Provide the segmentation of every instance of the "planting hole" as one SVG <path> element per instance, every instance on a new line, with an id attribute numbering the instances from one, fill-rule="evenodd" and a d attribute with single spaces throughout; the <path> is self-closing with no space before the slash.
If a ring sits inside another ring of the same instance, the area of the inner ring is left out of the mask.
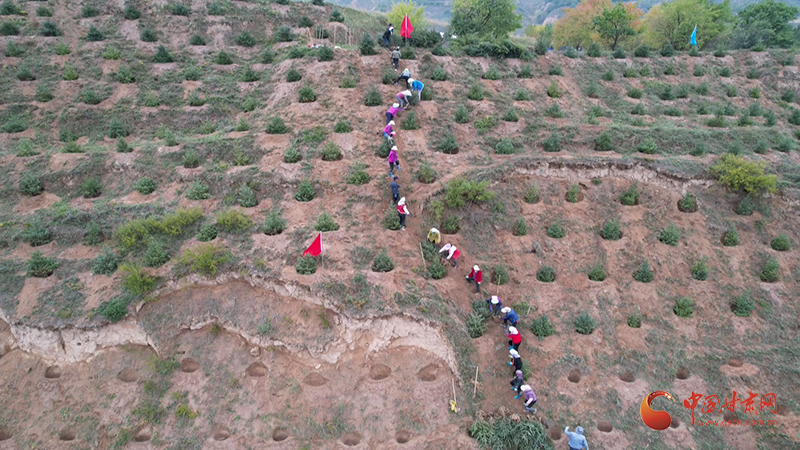
<path id="1" fill-rule="evenodd" d="M 630 372 L 625 372 L 621 374 L 620 373 L 619 379 L 625 382 L 631 383 L 635 381 L 635 376 Z"/>
<path id="2" fill-rule="evenodd" d="M 728 360 L 728 365 L 732 367 L 741 367 L 743 366 L 743 362 L 741 359 L 737 358 L 732 358 Z"/>
<path id="3" fill-rule="evenodd" d="M 56 379 L 60 378 L 62 374 L 61 370 L 59 366 L 48 366 L 45 372 L 45 378 L 50 379 Z"/>
<path id="4" fill-rule="evenodd" d="M 59 435 L 59 440 L 64 441 L 71 441 L 75 439 L 76 435 L 75 431 L 70 428 L 67 427 L 60 430 Z"/>
<path id="5" fill-rule="evenodd" d="M 13 435 L 13 433 L 8 428 L 4 427 L 0 427 L 0 441 L 4 441 L 10 439 Z"/>
<path id="6" fill-rule="evenodd" d="M 685 380 L 689 378 L 690 377 L 690 373 L 688 369 L 688 368 L 682 366 L 677 370 L 676 374 L 676 378 L 681 380 Z"/>
<path id="7" fill-rule="evenodd" d="M 670 427 L 674 429 L 679 427 L 680 425 L 680 420 L 675 417 L 671 417 L 671 420 Z"/>
<path id="8" fill-rule="evenodd" d="M 781 405 L 777 407 L 776 411 L 778 415 L 785 416 L 789 414 L 788 406 L 787 408 L 785 405 Z M 0 435 L 0 440 L 3 440 L 1 436 L 3 435 Z"/>
<path id="9" fill-rule="evenodd" d="M 607 421 L 599 421 L 597 425 L 597 429 L 600 431 L 607 433 L 611 432 L 613 429 L 613 427 L 611 423 Z"/>
<path id="10" fill-rule="evenodd" d="M 409 432 L 407 431 L 397 431 L 396 434 L 396 439 L 397 443 L 404 444 L 408 442 L 409 442 L 410 438 L 411 437 Z"/>
<path id="11" fill-rule="evenodd" d="M 376 364 L 370 367 L 369 375 L 370 379 L 375 380 L 382 380 L 388 378 L 391 374 L 392 370 L 388 366 L 381 364 Z"/>
<path id="12" fill-rule="evenodd" d="M 418 378 L 422 381 L 431 382 L 437 380 L 438 364 L 429 364 L 422 368 L 417 374 Z"/>
<path id="13" fill-rule="evenodd" d="M 738 416 L 735 412 L 728 410 L 726 410 L 723 414 L 723 420 L 729 422 L 735 422 L 739 420 Z"/>
<path id="14" fill-rule="evenodd" d="M 267 367 L 261 362 L 258 361 L 251 364 L 246 370 L 246 375 L 253 377 L 263 377 L 267 375 L 268 371 Z"/>
<path id="15" fill-rule="evenodd" d="M 562 434 L 561 430 L 556 427 L 552 427 L 548 430 L 548 434 L 551 440 L 556 441 L 561 439 L 562 435 Z"/>
<path id="16" fill-rule="evenodd" d="M 272 437 L 274 441 L 282 441 L 286 440 L 289 436 L 289 432 L 282 428 L 276 428 L 273 432 Z"/>
<path id="17" fill-rule="evenodd" d="M 579 369 L 573 369 L 569 372 L 568 377 L 567 377 L 569 381 L 573 383 L 577 383 L 581 380 L 581 376 L 579 371 L 577 370 Z"/>
<path id="18" fill-rule="evenodd" d="M 151 434 L 150 430 L 143 425 L 138 428 L 134 433 L 133 441 L 137 442 L 148 442 L 151 438 Z"/>
<path id="19" fill-rule="evenodd" d="M 229 431 L 224 426 L 215 425 L 212 429 L 212 436 L 215 441 L 223 441 L 228 439 L 231 435 Z"/>
<path id="20" fill-rule="evenodd" d="M 318 373 L 312 373 L 305 377 L 304 382 L 306 385 L 313 386 L 321 386 L 326 384 L 328 380 L 325 377 Z"/>
<path id="21" fill-rule="evenodd" d="M 355 446 L 359 444 L 362 438 L 361 437 L 358 433 L 346 433 L 342 438 L 342 442 L 347 446 Z"/>
<path id="22" fill-rule="evenodd" d="M 198 362 L 191 358 L 186 358 L 181 361 L 180 368 L 181 371 L 187 373 L 192 373 L 199 370 L 200 366 Z"/>
<path id="23" fill-rule="evenodd" d="M 128 368 L 130 369 L 125 369 L 118 373 L 117 378 L 121 381 L 127 383 L 136 382 L 138 379 L 138 374 L 136 370 Z"/>

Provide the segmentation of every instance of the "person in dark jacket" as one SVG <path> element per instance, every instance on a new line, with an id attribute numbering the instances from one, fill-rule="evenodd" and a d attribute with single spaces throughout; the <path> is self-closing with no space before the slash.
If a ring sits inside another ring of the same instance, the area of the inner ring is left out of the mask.
<path id="1" fill-rule="evenodd" d="M 517 370 L 514 377 L 511 381 L 510 383 L 512 387 L 511 390 L 519 393 L 517 395 L 515 398 L 516 399 L 520 397 L 519 390 L 520 386 L 522 386 L 524 382 L 523 377 L 523 373 L 521 370 Z"/>
<path id="2" fill-rule="evenodd" d="M 402 80 L 405 82 L 406 88 L 408 91 L 410 88 L 409 80 L 411 77 L 410 70 L 406 67 L 399 77 L 395 80 L 394 85 L 397 85 L 400 80 Z"/>
<path id="3" fill-rule="evenodd" d="M 514 372 L 512 373 L 516 374 L 516 371 L 522 371 L 522 367 L 523 365 L 520 354 L 515 350 L 511 349 L 509 353 L 511 360 L 506 363 L 513 368 Z"/>
<path id="4" fill-rule="evenodd" d="M 498 316 L 500 314 L 500 310 L 503 308 L 501 300 L 496 295 L 486 300 L 493 317 L 494 316 Z"/>
<path id="5" fill-rule="evenodd" d="M 400 198 L 399 190 L 401 186 L 397 183 L 398 177 L 394 175 L 392 183 L 390 184 L 393 203 L 396 206 Z"/>
<path id="6" fill-rule="evenodd" d="M 398 71 L 399 61 L 401 57 L 400 47 L 397 47 L 392 51 L 391 56 L 391 60 L 395 71 Z"/>
<path id="7" fill-rule="evenodd" d="M 394 30 L 393 25 L 391 22 L 382 36 L 383 46 L 388 49 L 389 47 L 389 43 Z"/>
<path id="8" fill-rule="evenodd" d="M 516 312 L 512 308 L 508 307 L 503 307 L 500 311 L 504 314 L 503 321 L 504 326 L 510 322 L 510 325 L 515 327 L 517 325 L 519 318 Z"/>

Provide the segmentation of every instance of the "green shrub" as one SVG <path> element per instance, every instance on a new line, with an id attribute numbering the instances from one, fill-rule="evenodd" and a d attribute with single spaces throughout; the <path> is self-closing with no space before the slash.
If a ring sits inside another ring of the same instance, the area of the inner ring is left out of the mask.
<path id="1" fill-rule="evenodd" d="M 236 45 L 247 47 L 252 47 L 256 45 L 256 40 L 254 36 L 247 31 L 242 32 L 236 36 L 235 41 Z"/>
<path id="2" fill-rule="evenodd" d="M 99 245 L 103 240 L 103 234 L 101 229 L 99 225 L 95 222 L 91 222 L 87 227 L 84 236 L 83 240 L 83 244 L 89 246 Z"/>
<path id="3" fill-rule="evenodd" d="M 123 274 L 121 284 L 123 291 L 136 295 L 140 295 L 145 294 L 153 290 L 156 286 L 158 279 L 146 273 L 140 265 L 127 261 L 119 264 L 119 269 Z"/>
<path id="4" fill-rule="evenodd" d="M 617 47 L 612 53 L 612 57 L 615 59 L 624 59 L 626 56 L 624 51 L 619 47 Z"/>
<path id="5" fill-rule="evenodd" d="M 779 280 L 779 274 L 778 274 L 780 267 L 778 260 L 774 257 L 767 257 L 763 265 L 763 268 L 760 274 L 761 281 L 768 282 L 774 282 Z"/>
<path id="6" fill-rule="evenodd" d="M 638 73 L 634 68 L 628 68 L 624 70 L 623 75 L 624 78 L 637 78 L 639 74 Z"/>
<path id="7" fill-rule="evenodd" d="M 722 244 L 727 247 L 735 246 L 739 244 L 739 238 L 738 233 L 735 227 L 731 226 L 723 235 L 722 240 Z"/>
<path id="8" fill-rule="evenodd" d="M 738 90 L 736 86 L 734 85 L 725 85 L 725 89 L 727 97 L 736 97 L 738 94 Z"/>
<path id="9" fill-rule="evenodd" d="M 682 212 L 693 212 L 697 210 L 697 203 L 696 199 L 694 195 L 690 193 L 686 193 L 681 199 L 678 203 L 678 209 Z"/>
<path id="10" fill-rule="evenodd" d="M 627 318 L 627 323 L 629 327 L 634 328 L 640 328 L 641 326 L 641 322 L 642 316 L 637 313 L 636 313 L 629 315 Z"/>
<path id="11" fill-rule="evenodd" d="M 644 260 L 640 265 L 633 273 L 633 278 L 637 281 L 644 283 L 650 283 L 654 278 L 654 274 L 650 268 L 648 260 Z"/>
<path id="12" fill-rule="evenodd" d="M 602 54 L 602 48 L 598 43 L 594 42 L 592 42 L 587 49 L 587 56 L 592 57 L 600 57 Z"/>
<path id="13" fill-rule="evenodd" d="M 335 124 L 333 131 L 336 133 L 348 133 L 352 131 L 352 129 L 348 121 L 340 120 Z"/>
<path id="14" fill-rule="evenodd" d="M 460 104 L 456 109 L 454 113 L 454 119 L 456 123 L 463 124 L 469 122 L 469 111 L 464 104 Z"/>
<path id="15" fill-rule="evenodd" d="M 518 218 L 515 224 L 512 234 L 515 236 L 523 236 L 527 235 L 527 226 L 525 222 L 524 218 Z"/>
<path id="16" fill-rule="evenodd" d="M 659 235 L 659 241 L 668 245 L 672 246 L 676 246 L 681 236 L 681 232 L 674 224 L 670 223 L 667 227 L 662 230 Z"/>
<path id="17" fill-rule="evenodd" d="M 383 273 L 392 271 L 394 268 L 394 264 L 391 258 L 384 247 L 375 257 L 371 267 L 373 272 L 379 272 Z"/>
<path id="18" fill-rule="evenodd" d="M 206 184 L 199 180 L 193 182 L 189 187 L 186 192 L 186 198 L 190 200 L 203 200 L 211 198 L 210 187 Z"/>
<path id="19" fill-rule="evenodd" d="M 540 199 L 540 195 L 539 193 L 538 186 L 534 183 L 529 187 L 523 197 L 524 201 L 529 204 L 533 204 L 537 203 Z"/>
<path id="20" fill-rule="evenodd" d="M 560 108 L 560 106 L 556 103 L 554 103 L 545 109 L 545 115 L 551 118 L 561 118 L 565 117 L 565 115 Z"/>
<path id="21" fill-rule="evenodd" d="M 755 301 L 751 297 L 750 292 L 745 292 L 744 294 L 739 296 L 735 296 L 732 300 L 731 307 L 734 314 L 739 317 L 749 317 L 755 308 Z"/>
<path id="22" fill-rule="evenodd" d="M 20 178 L 19 183 L 19 188 L 20 192 L 26 195 L 31 196 L 36 196 L 41 194 L 44 189 L 40 178 L 28 172 L 24 172 Z"/>
<path id="23" fill-rule="evenodd" d="M 158 41 L 158 37 L 156 33 L 153 29 L 149 28 L 143 28 L 140 32 L 140 39 L 144 42 L 154 42 Z"/>
<path id="24" fill-rule="evenodd" d="M 192 150 L 190 149 L 185 151 L 184 156 L 183 154 L 182 164 L 184 168 L 192 169 L 200 166 L 202 161 L 200 157 Z"/>
<path id="25" fill-rule="evenodd" d="M 193 34 L 190 38 L 189 43 L 190 45 L 195 46 L 205 46 L 206 44 L 206 38 L 199 34 Z"/>
<path id="26" fill-rule="evenodd" d="M 213 1 L 206 4 L 207 14 L 214 16 L 224 16 L 227 11 L 227 3 L 217 2 L 218 1 Z"/>
<path id="27" fill-rule="evenodd" d="M 349 76 L 344 76 L 341 80 L 339 88 L 349 89 L 354 88 L 357 86 L 357 82 L 353 77 Z"/>
<path id="28" fill-rule="evenodd" d="M 342 14 L 340 10 L 334 8 L 331 13 L 331 15 L 329 19 L 330 22 L 344 22 L 345 19 L 343 14 Z"/>
<path id="29" fill-rule="evenodd" d="M 550 266 L 545 265 L 541 267 L 538 271 L 536 275 L 537 280 L 541 282 L 549 283 L 555 281 L 556 275 L 555 269 Z"/>
<path id="30" fill-rule="evenodd" d="M 543 150 L 546 152 L 558 152 L 562 150 L 561 141 L 561 135 L 555 132 L 550 134 L 550 136 L 542 142 Z"/>
<path id="31" fill-rule="evenodd" d="M 691 268 L 691 274 L 693 279 L 700 281 L 705 281 L 707 278 L 709 273 L 709 269 L 705 259 L 701 259 L 694 264 Z"/>
<path id="32" fill-rule="evenodd" d="M 639 198 L 641 194 L 637 188 L 637 183 L 635 182 L 625 191 L 624 191 L 620 198 L 621 205 L 631 206 L 639 204 Z"/>
<path id="33" fill-rule="evenodd" d="M 573 183 L 568 189 L 565 198 L 567 202 L 574 203 L 578 202 L 579 198 L 579 187 L 577 183 Z"/>
<path id="34" fill-rule="evenodd" d="M 264 234 L 272 236 L 280 234 L 285 230 L 287 226 L 287 222 L 282 216 L 281 210 L 274 208 L 265 219 L 263 230 Z"/>
<path id="35" fill-rule="evenodd" d="M 144 195 L 148 195 L 156 190 L 156 183 L 151 178 L 145 177 L 138 180 L 134 186 L 134 190 L 135 190 Z"/>
<path id="36" fill-rule="evenodd" d="M 437 280 L 441 279 L 445 277 L 447 272 L 446 267 L 437 260 L 436 261 L 430 262 L 427 265 L 428 276 L 432 279 Z"/>
<path id="37" fill-rule="evenodd" d="M 597 262 L 590 270 L 588 273 L 588 278 L 592 281 L 596 281 L 600 282 L 605 280 L 607 276 L 603 266 L 602 262 Z"/>
<path id="38" fill-rule="evenodd" d="M 339 229 L 339 225 L 335 222 L 331 215 L 324 211 L 318 216 L 317 222 L 314 227 L 315 230 L 320 232 L 335 231 Z"/>
<path id="39" fill-rule="evenodd" d="M 755 87 L 748 92 L 748 95 L 750 98 L 757 99 L 761 98 L 761 91 L 759 87 Z"/>
<path id="40" fill-rule="evenodd" d="M 714 118 L 708 119 L 705 123 L 706 126 L 714 128 L 723 128 L 728 126 L 723 116 L 720 112 L 717 112 Z"/>
<path id="41" fill-rule="evenodd" d="M 508 283 L 510 278 L 506 268 L 504 265 L 497 265 L 492 268 L 491 282 L 495 285 L 504 285 Z"/>
<path id="42" fill-rule="evenodd" d="M 127 137 L 129 133 L 124 123 L 116 119 L 112 119 L 109 124 L 107 133 L 108 137 L 114 139 Z"/>
<path id="43" fill-rule="evenodd" d="M 170 63 L 174 61 L 173 57 L 166 48 L 162 45 L 160 45 L 157 50 L 155 55 L 153 56 L 152 61 L 155 63 Z"/>
<path id="44" fill-rule="evenodd" d="M 553 80 L 547 90 L 547 93 L 548 97 L 553 98 L 560 98 L 563 94 L 563 93 L 556 82 L 554 81 Z"/>
<path id="45" fill-rule="evenodd" d="M 17 79 L 21 81 L 32 81 L 36 80 L 36 78 L 27 66 L 23 66 L 18 69 L 16 75 Z"/>
<path id="46" fill-rule="evenodd" d="M 531 326 L 531 331 L 537 338 L 541 340 L 547 337 L 555 334 L 555 329 L 546 314 L 542 314 L 542 315 L 532 321 Z"/>
<path id="47" fill-rule="evenodd" d="M 614 146 L 613 145 L 611 136 L 607 133 L 601 133 L 595 141 L 595 151 L 609 151 L 613 150 Z"/>
<path id="48" fill-rule="evenodd" d="M 35 101 L 45 103 L 51 101 L 54 97 L 49 87 L 43 84 L 38 84 L 35 97 Z"/>
<path id="49" fill-rule="evenodd" d="M 79 192 L 83 197 L 88 199 L 95 198 L 99 197 L 102 193 L 102 186 L 99 179 L 93 177 L 87 179 L 83 182 L 79 188 Z"/>
<path id="50" fill-rule="evenodd" d="M 590 98 L 599 98 L 600 94 L 600 87 L 593 81 L 592 80 L 586 88 L 585 91 L 586 96 Z"/>
<path id="51" fill-rule="evenodd" d="M 678 117 L 682 116 L 682 114 L 681 110 L 675 107 L 670 107 L 666 109 L 665 109 L 663 114 L 666 116 L 673 117 Z"/>
<path id="52" fill-rule="evenodd" d="M 104 34 L 97 28 L 91 24 L 88 31 L 86 36 L 86 40 L 92 42 L 103 41 L 105 38 Z"/>
<path id="53" fill-rule="evenodd" d="M 459 232 L 461 223 L 461 217 L 455 216 L 447 216 L 442 222 L 442 232 L 446 234 L 455 234 Z"/>
<path id="54" fill-rule="evenodd" d="M 400 125 L 400 128 L 404 130 L 416 130 L 420 128 L 418 122 L 417 115 L 415 111 L 409 111 L 404 119 Z"/>
<path id="55" fill-rule="evenodd" d="M 318 61 L 322 62 L 333 61 L 334 57 L 334 50 L 330 47 L 323 47 L 317 50 L 317 55 Z"/>
<path id="56" fill-rule="evenodd" d="M 103 97 L 99 94 L 91 87 L 88 87 L 82 91 L 79 95 L 79 99 L 84 103 L 91 105 L 97 105 L 103 101 Z"/>
<path id="57" fill-rule="evenodd" d="M 563 75 L 563 73 L 561 67 L 557 65 L 555 65 L 550 67 L 549 71 L 549 75 L 555 76 L 559 76 Z"/>
<path id="58" fill-rule="evenodd" d="M 27 262 L 27 276 L 31 277 L 44 278 L 49 277 L 59 266 L 59 265 L 55 258 L 48 258 L 38 251 L 34 251 L 31 255 L 30 259 Z"/>
<path id="59" fill-rule="evenodd" d="M 430 78 L 434 81 L 445 81 L 447 78 L 447 74 L 446 70 L 442 67 L 436 67 L 438 68 L 434 69 L 433 73 Z"/>
<path id="60" fill-rule="evenodd" d="M 519 118 L 514 108 L 511 108 L 507 110 L 506 111 L 501 118 L 504 121 L 511 122 L 515 122 L 519 121 Z"/>
<path id="61" fill-rule="evenodd" d="M 219 244 L 212 243 L 208 244 L 199 244 L 194 247 L 185 250 L 179 261 L 180 265 L 194 273 L 199 273 L 207 277 L 211 277 L 215 276 L 220 266 L 228 262 L 231 258 L 230 253 Z"/>
<path id="62" fill-rule="evenodd" d="M 495 146 L 495 154 L 500 155 L 507 155 L 515 153 L 515 148 L 513 142 L 507 139 L 500 139 Z"/>
<path id="63" fill-rule="evenodd" d="M 765 192 L 772 193 L 776 191 L 777 175 L 765 175 L 766 164 L 762 163 L 749 161 L 740 156 L 729 154 L 725 154 L 720 157 L 715 164 L 710 167 L 711 173 L 716 176 L 722 185 L 733 191 L 743 191 L 751 194 L 758 195 Z"/>
<path id="64" fill-rule="evenodd" d="M 290 69 L 287 73 L 286 77 L 286 81 L 289 82 L 295 82 L 301 80 L 302 76 L 301 75 L 298 71 L 294 69 Z"/>
<path id="65" fill-rule="evenodd" d="M 694 303 L 691 298 L 687 297 L 682 297 L 677 299 L 675 305 L 673 309 L 674 314 L 680 317 L 685 318 L 692 317 L 693 311 Z"/>
<path id="66" fill-rule="evenodd" d="M 201 226 L 198 233 L 197 238 L 199 242 L 207 242 L 212 241 L 217 238 L 218 232 L 215 224 L 211 223 L 206 223 Z"/>
<path id="67" fill-rule="evenodd" d="M 68 142 L 62 150 L 63 153 L 83 153 L 84 151 L 77 143 L 73 141 L 74 142 Z"/>
<path id="68" fill-rule="evenodd" d="M 38 17 L 52 17 L 53 13 L 51 9 L 45 6 L 40 6 L 36 8 L 35 15 Z"/>
<path id="69" fill-rule="evenodd" d="M 396 208 L 392 207 L 386 211 L 385 215 L 381 222 L 383 227 L 389 230 L 396 231 L 401 229 L 402 227 L 399 220 L 398 214 Z"/>
<path id="70" fill-rule="evenodd" d="M 169 253 L 165 250 L 163 245 L 160 241 L 153 239 L 148 242 L 144 256 L 144 266 L 154 268 L 160 267 L 170 259 Z"/>
<path id="71" fill-rule="evenodd" d="M 782 234 L 772 239 L 771 244 L 771 249 L 778 251 L 786 251 L 790 250 L 791 246 L 791 242 L 787 234 Z"/>
<path id="72" fill-rule="evenodd" d="M 517 74 L 518 78 L 532 78 L 533 76 L 533 67 L 530 65 L 525 65 L 521 67 L 520 68 Z"/>
<path id="73" fill-rule="evenodd" d="M 39 32 L 40 36 L 45 36 L 52 37 L 59 36 L 63 33 L 58 27 L 56 23 L 48 21 L 46 21 L 41 24 Z M 8 54 L 8 48 L 6 48 L 6 56 L 13 56 Z"/>
<path id="74" fill-rule="evenodd" d="M 295 266 L 296 272 L 301 275 L 310 275 L 315 273 L 317 269 L 317 265 L 316 261 L 313 256 L 307 255 L 299 258 Z"/>
<path id="75" fill-rule="evenodd" d="M 364 104 L 367 106 L 380 106 L 383 102 L 381 95 L 377 88 L 374 86 L 372 86 L 365 96 Z"/>
<path id="76" fill-rule="evenodd" d="M 219 52 L 215 60 L 216 64 L 221 65 L 231 65 L 233 62 L 231 55 L 223 50 Z"/>
<path id="77" fill-rule="evenodd" d="M 438 175 L 436 171 L 431 167 L 430 163 L 425 159 L 419 166 L 417 170 L 413 173 L 418 181 L 425 184 L 431 184 L 436 180 Z"/>
<path id="78" fill-rule="evenodd" d="M 285 163 L 295 163 L 299 162 L 302 158 L 301 154 L 293 147 L 289 147 L 285 152 L 283 157 Z"/>
<path id="79" fill-rule="evenodd" d="M 127 315 L 127 308 L 131 300 L 130 295 L 120 295 L 111 298 L 109 301 L 102 302 L 96 309 L 96 313 L 113 323 L 120 321 Z M 120 448 L 133 438 L 133 434 L 129 431 L 125 434 L 126 429 L 122 429 L 118 435 L 113 448 Z M 120 442 L 120 446 L 116 444 Z"/>
<path id="80" fill-rule="evenodd" d="M 378 54 L 374 47 L 374 41 L 369 33 L 365 33 L 359 44 L 359 48 L 360 54 L 364 56 L 368 56 Z"/>
<path id="81" fill-rule="evenodd" d="M 243 184 L 239 189 L 237 193 L 236 200 L 238 204 L 242 207 L 247 208 L 251 208 L 257 206 L 259 202 L 256 195 L 254 190 L 249 186 L 247 184 Z"/>
<path id="82" fill-rule="evenodd" d="M 573 326 L 576 332 L 585 335 L 589 335 L 596 329 L 597 325 L 595 320 L 590 316 L 588 312 L 585 311 L 576 317 L 573 323 Z"/>
<path id="83" fill-rule="evenodd" d="M 255 82 L 260 79 L 260 74 L 252 69 L 249 65 L 245 65 L 241 73 L 241 80 L 246 83 Z"/>
<path id="84" fill-rule="evenodd" d="M 381 140 L 381 143 L 376 150 L 376 155 L 381 158 L 387 158 L 390 152 L 391 146 L 392 146 L 389 142 L 388 140 Z"/>
<path id="85" fill-rule="evenodd" d="M 342 158 L 342 154 L 341 149 L 338 145 L 331 141 L 328 141 L 323 147 L 321 151 L 322 160 L 327 161 L 336 161 Z"/>
<path id="86" fill-rule="evenodd" d="M 448 131 L 439 134 L 439 137 L 433 142 L 433 146 L 435 150 L 439 151 L 446 154 L 457 154 L 459 150 L 459 146 L 457 141 L 453 132 L 448 130 Z"/>
<path id="87" fill-rule="evenodd" d="M 191 14 L 190 6 L 185 4 L 179 3 L 174 3 L 169 6 L 170 13 L 173 15 L 185 16 L 187 17 Z"/>
<path id="88" fill-rule="evenodd" d="M 467 331 L 471 338 L 478 338 L 482 336 L 486 331 L 487 326 L 486 325 L 484 316 L 480 314 L 473 313 L 468 316 L 466 323 Z"/>
<path id="89" fill-rule="evenodd" d="M 217 214 L 215 218 L 216 220 L 217 229 L 227 232 L 237 234 L 243 233 L 249 231 L 252 226 L 252 220 L 249 216 L 238 210 L 231 208 Z"/>
<path id="90" fill-rule="evenodd" d="M 634 50 L 634 56 L 643 58 L 647 58 L 650 57 L 650 49 L 646 44 L 642 44 Z"/>
<path id="91" fill-rule="evenodd" d="M 446 206 L 455 209 L 463 207 L 468 203 L 473 203 L 477 204 L 486 202 L 494 198 L 495 193 L 488 189 L 489 183 L 488 181 L 477 182 L 468 180 L 461 177 L 457 177 L 449 181 L 445 186 L 445 196 L 444 201 Z"/>
<path id="92" fill-rule="evenodd" d="M 285 124 L 281 117 L 274 117 L 268 122 L 265 130 L 267 134 L 284 134 L 289 132 L 289 128 Z"/>
<path id="93" fill-rule="evenodd" d="M 566 237 L 566 232 L 561 225 L 560 221 L 554 221 L 547 229 L 547 236 L 552 238 L 559 239 Z"/>
<path id="94" fill-rule="evenodd" d="M 472 84 L 468 93 L 467 96 L 470 100 L 479 101 L 483 100 L 485 96 L 485 90 L 483 86 L 480 82 L 475 82 L 477 83 Z"/>
<path id="95" fill-rule="evenodd" d="M 370 177 L 366 169 L 366 165 L 360 162 L 356 162 L 348 168 L 348 172 L 346 176 L 346 183 L 354 185 L 361 185 L 369 183 Z"/>

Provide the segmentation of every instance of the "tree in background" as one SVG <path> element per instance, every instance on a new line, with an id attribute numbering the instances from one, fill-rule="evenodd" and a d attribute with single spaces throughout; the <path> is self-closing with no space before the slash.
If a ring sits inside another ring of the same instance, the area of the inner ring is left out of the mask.
<path id="1" fill-rule="evenodd" d="M 791 46 L 794 41 L 794 28 L 788 23 L 798 17 L 798 8 L 772 0 L 764 0 L 761 2 L 748 5 L 738 13 L 737 20 L 732 37 L 733 45 L 740 48 L 750 48 L 759 44 L 769 47 L 777 47 L 786 48 Z"/>
<path id="2" fill-rule="evenodd" d="M 643 12 L 633 4 L 616 3 L 612 8 L 604 8 L 600 14 L 594 17 L 592 24 L 602 39 L 606 41 L 612 51 L 615 50 L 620 41 L 626 37 L 636 35 L 638 27 L 634 28 L 634 21 L 643 15 Z M 629 4 L 633 7 L 628 7 Z"/>
<path id="3" fill-rule="evenodd" d="M 690 35 L 696 25 L 698 29 L 697 37 L 698 47 L 702 48 L 706 44 L 725 32 L 733 17 L 728 0 L 718 4 L 711 0 L 674 0 L 674 1 L 653 6 L 644 17 L 644 27 L 645 41 L 651 48 L 660 48 L 669 43 L 676 50 L 688 50 Z"/>
<path id="4" fill-rule="evenodd" d="M 452 9 L 452 18 L 450 24 L 453 32 L 460 36 L 475 34 L 500 38 L 505 38 L 510 33 L 520 28 L 522 16 L 516 13 L 516 2 L 512 0 L 455 0 Z"/>
<path id="5" fill-rule="evenodd" d="M 413 0 L 407 0 L 407 2 L 401 2 L 393 4 L 391 10 L 387 15 L 389 23 L 393 23 L 398 34 L 405 15 L 408 15 L 410 21 L 414 28 L 420 30 L 427 26 L 427 21 L 424 16 L 424 6 L 418 5 L 413 2 Z"/>
<path id="6" fill-rule="evenodd" d="M 555 47 L 587 47 L 590 43 L 599 39 L 593 25 L 594 18 L 600 15 L 604 9 L 613 7 L 611 0 L 584 0 L 574 8 L 564 8 L 564 16 L 555 23 L 553 34 L 553 42 Z"/>

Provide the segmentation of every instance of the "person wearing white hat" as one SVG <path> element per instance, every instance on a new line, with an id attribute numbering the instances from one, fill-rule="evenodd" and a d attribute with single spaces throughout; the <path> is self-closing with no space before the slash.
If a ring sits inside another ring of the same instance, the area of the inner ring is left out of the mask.
<path id="1" fill-rule="evenodd" d="M 387 158 L 388 163 L 390 172 L 389 173 L 390 177 L 394 177 L 393 173 L 396 166 L 398 171 L 401 170 L 399 162 L 398 154 L 397 153 L 398 149 L 396 146 L 392 146 L 390 150 L 389 154 Z"/>
<path id="2" fill-rule="evenodd" d="M 412 78 L 412 79 L 409 80 L 411 86 L 411 90 L 414 92 L 418 92 L 418 100 L 421 101 L 421 93 L 424 88 L 424 83 L 418 80 Z"/>
<path id="3" fill-rule="evenodd" d="M 576 427 L 576 432 L 570 432 L 568 426 L 564 428 L 564 433 L 570 438 L 568 443 L 570 450 L 589 450 L 588 444 L 584 435 L 583 434 L 584 429 L 580 426 Z"/>
<path id="4" fill-rule="evenodd" d="M 535 413 L 536 409 L 532 407 L 536 403 L 537 399 L 535 394 L 530 386 L 525 384 L 520 387 L 520 392 L 523 397 L 525 410 L 528 412 Z"/>
<path id="5" fill-rule="evenodd" d="M 518 351 L 521 344 L 521 336 L 517 328 L 511 325 L 508 329 L 506 334 L 509 339 L 508 343 L 509 347 L 509 350 L 516 350 Z"/>
<path id="6" fill-rule="evenodd" d="M 399 77 L 395 80 L 394 85 L 397 85 L 400 80 L 403 79 L 406 85 L 406 89 L 410 89 L 409 81 L 408 81 L 411 77 L 410 70 L 406 67 Z"/>
<path id="7" fill-rule="evenodd" d="M 469 283 L 475 282 L 476 286 L 476 293 L 480 293 L 480 285 L 482 282 L 482 272 L 478 265 L 474 265 L 471 272 L 466 276 L 466 281 Z"/>
<path id="8" fill-rule="evenodd" d="M 512 349 L 509 352 L 509 357 L 512 359 L 506 363 L 513 368 L 513 373 L 516 373 L 517 370 L 522 370 L 523 365 L 520 354 L 516 350 Z"/>
<path id="9" fill-rule="evenodd" d="M 510 325 L 516 327 L 519 320 L 519 318 L 517 314 L 512 308 L 508 307 L 503 307 L 500 312 L 504 314 L 503 319 L 503 325 L 506 325 L 510 323 Z"/>
<path id="10" fill-rule="evenodd" d="M 410 214 L 406 205 L 405 201 L 405 197 L 402 197 L 399 201 L 397 205 L 397 209 L 400 223 L 402 228 L 400 229 L 405 230 L 405 224 L 406 216 L 409 216 Z"/>
<path id="11" fill-rule="evenodd" d="M 443 246 L 439 251 L 440 255 L 443 252 L 448 252 L 445 260 L 450 260 L 454 262 L 454 269 L 457 269 L 458 265 L 458 259 L 460 256 L 460 250 L 456 248 L 457 247 L 449 243 Z"/>
<path id="12" fill-rule="evenodd" d="M 410 90 L 406 89 L 405 91 L 399 92 L 396 96 L 396 97 L 399 102 L 401 108 L 404 109 L 410 105 L 410 97 L 412 97 L 412 93 Z"/>
<path id="13" fill-rule="evenodd" d="M 388 140 L 392 140 L 396 132 L 394 131 L 395 124 L 394 120 L 390 120 L 386 125 L 382 131 L 383 136 Z"/>
<path id="14" fill-rule="evenodd" d="M 489 309 L 493 316 L 499 316 L 500 312 L 503 307 L 502 302 L 498 296 L 494 295 L 486 301 L 489 307 Z"/>
<path id="15" fill-rule="evenodd" d="M 402 110 L 400 107 L 399 103 L 393 103 L 393 105 L 387 110 L 385 114 L 386 118 L 386 122 L 385 125 L 387 125 L 396 118 L 398 112 Z"/>

